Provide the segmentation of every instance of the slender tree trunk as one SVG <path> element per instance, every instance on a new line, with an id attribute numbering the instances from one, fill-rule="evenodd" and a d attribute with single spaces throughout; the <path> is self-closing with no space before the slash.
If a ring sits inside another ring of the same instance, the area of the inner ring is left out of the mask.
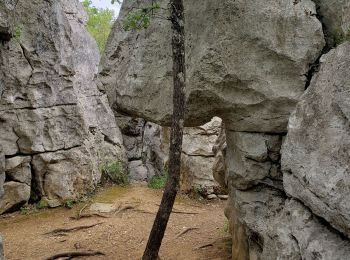
<path id="1" fill-rule="evenodd" d="M 153 225 L 145 251 L 142 260 L 154 260 L 158 258 L 158 254 L 167 225 L 175 200 L 179 188 L 181 161 L 181 156 L 183 135 L 185 108 L 185 81 L 186 77 L 185 60 L 185 42 L 184 19 L 184 11 L 183 0 L 170 0 L 172 31 L 173 32 L 172 39 L 173 67 L 173 82 L 174 86 L 173 93 L 173 113 L 171 133 L 169 160 L 168 171 L 169 169 L 169 176 L 160 206 Z"/>

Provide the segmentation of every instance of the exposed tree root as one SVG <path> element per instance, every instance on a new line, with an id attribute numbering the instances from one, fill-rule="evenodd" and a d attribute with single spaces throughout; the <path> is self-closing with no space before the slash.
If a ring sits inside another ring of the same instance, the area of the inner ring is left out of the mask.
<path id="1" fill-rule="evenodd" d="M 105 215 L 97 213 L 90 213 L 92 214 L 87 213 L 86 214 L 82 214 L 79 216 L 74 217 L 70 217 L 70 219 L 77 220 L 85 218 L 97 217 L 104 218 L 110 218 L 110 216 Z"/>
<path id="2" fill-rule="evenodd" d="M 49 257 L 44 260 L 53 260 L 61 258 L 72 259 L 77 257 L 81 257 L 86 256 L 86 257 L 93 256 L 105 256 L 105 254 L 101 252 L 97 251 L 85 251 L 81 252 L 69 252 L 57 254 Z"/>
<path id="3" fill-rule="evenodd" d="M 198 230 L 200 228 L 194 227 L 189 227 L 191 228 L 187 228 L 177 235 L 175 238 L 178 238 L 190 231 L 194 230 Z"/>
<path id="4" fill-rule="evenodd" d="M 189 212 L 177 210 L 173 210 L 172 213 L 178 214 L 182 214 L 195 215 L 200 213 L 198 212 Z"/>
<path id="5" fill-rule="evenodd" d="M 94 227 L 98 225 L 103 224 L 103 222 L 102 222 L 91 225 L 85 226 L 79 226 L 71 228 L 66 228 L 68 229 L 62 228 L 56 229 L 52 231 L 43 234 L 48 235 L 52 235 L 73 232 L 80 230 L 82 230 Z"/>

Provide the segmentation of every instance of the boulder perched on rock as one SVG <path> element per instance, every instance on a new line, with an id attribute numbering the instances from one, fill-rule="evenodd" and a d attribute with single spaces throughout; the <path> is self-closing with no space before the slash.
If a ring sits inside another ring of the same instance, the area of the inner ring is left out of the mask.
<path id="1" fill-rule="evenodd" d="M 348 158 L 348 110 L 349 60 L 350 52 L 348 44 L 343 44 L 325 56 L 322 55 L 346 39 L 349 26 L 349 1 L 298 0 L 294 1 L 252 0 L 194 1 L 185 0 L 186 19 L 187 117 L 185 125 L 197 126 L 209 121 L 214 115 L 223 118 L 227 137 L 227 147 L 218 157 L 225 157 L 226 165 L 215 178 L 231 192 L 226 212 L 229 219 L 233 241 L 233 259 L 339 259 L 344 260 L 349 258 L 350 248 L 348 223 L 349 201 L 347 172 Z M 125 0 L 119 21 L 115 24 L 107 45 L 106 54 L 101 67 L 102 88 L 106 91 L 114 110 L 134 116 L 139 116 L 162 125 L 169 125 L 172 112 L 172 74 L 170 24 L 163 21 L 153 21 L 147 30 L 126 32 L 122 30 L 122 20 L 130 9 L 139 3 Z M 283 172 L 281 168 L 281 147 L 287 133 L 288 120 L 304 92 L 309 86 L 290 122 L 290 130 L 283 151 Z M 190 151 L 196 151 L 195 140 L 191 140 Z M 160 2 L 165 9 L 168 1 L 164 0 Z"/>
<path id="2" fill-rule="evenodd" d="M 100 178 L 99 163 L 106 160 L 124 160 L 125 155 L 120 132 L 105 95 L 98 90 L 96 77 L 99 60 L 99 54 L 96 44 L 85 29 L 87 17 L 79 0 L 63 0 L 55 1 L 35 0 L 31 1 L 19 0 L 12 6 L 10 1 L 4 1 L 9 11 L 7 16 L 1 14 L 0 23 L 0 35 L 4 24 L 12 28 L 11 39 L 4 41 L 0 47 L 0 87 L 1 91 L 0 108 L 0 142 L 3 153 L 6 157 L 5 164 L 6 181 L 4 185 L 5 191 L 4 198 L 0 199 L 0 213 L 16 208 L 20 205 L 27 202 L 31 193 L 34 201 L 43 198 L 60 202 L 69 199 L 75 199 L 95 187 Z M 0 166 L 0 194 L 2 190 L 3 172 Z M 11 205 L 3 206 L 9 200 Z M 0 155 L 0 163 L 4 158 Z"/>
<path id="3" fill-rule="evenodd" d="M 186 16 L 187 68 L 187 115 L 186 126 L 196 126 L 206 123 L 214 116 L 219 116 L 224 119 L 227 128 L 235 131 L 264 132 L 280 133 L 285 132 L 288 119 L 291 112 L 304 91 L 309 67 L 318 57 L 325 44 L 321 24 L 317 18 L 315 4 L 309 0 L 296 1 L 254 0 L 187 1 L 185 1 Z M 126 112 L 131 115 L 145 118 L 162 125 L 169 125 L 172 112 L 172 75 L 170 23 L 163 21 L 153 21 L 147 30 L 127 32 L 123 30 L 121 21 L 115 24 L 106 48 L 106 54 L 101 67 L 101 78 L 110 101 L 118 111 Z M 121 15 L 119 20 L 123 19 L 132 6 L 138 3 L 134 1 L 124 1 Z M 167 8 L 168 0 L 160 1 L 163 7 Z"/>
<path id="4" fill-rule="evenodd" d="M 287 138 L 283 150 L 284 187 L 287 193 L 301 201 L 312 210 L 312 212 L 326 220 L 330 224 L 350 238 L 350 171 L 349 167 L 350 163 L 350 76 L 350 41 L 331 51 L 321 59 L 321 69 L 313 79 L 309 88 L 303 96 L 289 122 Z"/>

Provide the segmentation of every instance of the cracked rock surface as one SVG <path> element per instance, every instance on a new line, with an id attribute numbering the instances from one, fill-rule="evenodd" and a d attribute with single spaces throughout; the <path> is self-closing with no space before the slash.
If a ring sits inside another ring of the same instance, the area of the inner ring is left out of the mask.
<path id="1" fill-rule="evenodd" d="M 233 242 L 232 251 L 233 259 L 257 259 L 261 260 L 288 259 L 330 259 L 348 260 L 350 253 L 349 226 L 349 185 L 348 181 L 349 143 L 349 65 L 350 50 L 347 35 L 349 27 L 349 1 L 303 0 L 283 0 L 277 1 L 255 0 L 185 1 L 186 18 L 187 90 L 187 126 L 199 126 L 216 115 L 223 119 L 227 137 L 227 147 L 216 154 L 227 163 L 216 177 L 220 184 L 228 188 L 230 195 L 226 211 L 229 220 Z M 154 21 L 146 31 L 125 32 L 121 29 L 122 23 L 117 20 L 106 48 L 106 55 L 102 63 L 100 73 L 103 88 L 107 93 L 114 110 L 140 117 L 164 125 L 169 125 L 172 105 L 172 76 L 170 24 Z M 126 16 L 127 11 L 137 3 L 125 0 L 119 20 Z M 166 7 L 168 2 L 164 0 L 161 6 Z M 224 147 L 218 138 L 218 146 Z"/>
<path id="2" fill-rule="evenodd" d="M 95 187 L 100 178 L 99 163 L 108 160 L 117 160 L 124 161 L 125 157 L 121 134 L 109 105 L 106 95 L 99 91 L 96 78 L 99 56 L 96 44 L 85 29 L 87 17 L 79 1 L 65 0 L 53 1 L 35 0 L 31 1 L 19 0 L 1 2 L 0 29 L 0 37 L 2 37 L 5 24 L 14 31 L 9 39 L 3 40 L 0 46 L 0 144 L 0 161 L 0 214 L 20 207 L 30 199 L 36 201 L 44 198 L 57 205 L 68 199 L 76 199 Z M 7 16 L 2 13 L 6 10 Z M 7 9 L 2 9 L 5 4 Z"/>
<path id="3" fill-rule="evenodd" d="M 322 217 L 334 227 L 350 238 L 350 217 L 349 213 L 350 207 L 350 172 L 349 168 L 350 162 L 350 104 L 349 100 L 350 94 L 350 41 L 339 46 L 322 57 L 321 69 L 315 76 L 309 88 L 303 96 L 289 122 L 288 133 L 282 154 L 282 162 L 284 174 L 284 186 L 287 194 L 300 200 L 316 214 Z"/>
<path id="4" fill-rule="evenodd" d="M 187 126 L 197 126 L 206 123 L 214 116 L 220 116 L 225 122 L 228 129 L 236 131 L 253 131 L 277 133 L 285 132 L 288 119 L 291 112 L 304 91 L 309 65 L 316 60 L 325 44 L 321 23 L 316 17 L 316 6 L 311 0 L 294 1 L 254 0 L 191 1 L 184 1 L 186 10 L 187 74 Z M 172 72 L 170 37 L 163 37 L 170 34 L 170 23 L 154 21 L 148 30 L 133 32 L 123 32 L 121 21 L 116 23 L 107 44 L 106 51 L 101 67 L 101 80 L 110 100 L 116 110 L 126 112 L 132 115 L 142 117 L 163 125 L 169 125 L 172 112 Z M 133 4 L 138 4 L 132 1 L 124 1 L 120 18 L 124 17 Z M 161 6 L 166 7 L 168 2 L 163 0 Z"/>

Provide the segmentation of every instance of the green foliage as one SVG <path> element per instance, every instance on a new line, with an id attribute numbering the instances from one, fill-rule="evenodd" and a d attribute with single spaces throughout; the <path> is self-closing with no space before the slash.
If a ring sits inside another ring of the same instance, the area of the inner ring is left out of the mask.
<path id="1" fill-rule="evenodd" d="M 160 9 L 160 5 L 157 3 L 153 3 L 149 6 L 146 6 L 129 12 L 126 17 L 123 21 L 123 26 L 125 31 L 136 30 L 141 30 L 146 29 L 150 26 L 151 17 L 155 14 L 153 13 L 159 9 Z"/>
<path id="2" fill-rule="evenodd" d="M 48 207 L 48 204 L 46 200 L 41 199 L 36 205 L 36 208 L 39 209 L 43 209 Z"/>
<path id="3" fill-rule="evenodd" d="M 73 208 L 75 203 L 76 203 L 76 201 L 69 199 L 64 202 L 64 207 L 69 208 L 67 209 L 72 209 Z"/>
<path id="4" fill-rule="evenodd" d="M 102 182 L 112 181 L 114 183 L 121 186 L 125 186 L 129 184 L 129 179 L 127 174 L 125 171 L 122 163 L 118 161 L 114 161 L 116 162 L 108 162 L 104 163 L 100 166 L 100 170 L 102 174 L 102 179 L 101 177 Z"/>
<path id="5" fill-rule="evenodd" d="M 20 214 L 25 215 L 29 215 L 31 211 L 31 208 L 27 206 L 22 206 L 20 209 Z"/>
<path id="6" fill-rule="evenodd" d="M 97 8 L 92 5 L 92 0 L 82 0 L 82 3 L 85 9 L 88 14 L 89 18 L 87 25 L 87 28 L 89 32 L 93 37 L 96 41 L 99 49 L 101 53 L 103 52 L 114 21 L 114 11 L 110 9 Z"/>
<path id="7" fill-rule="evenodd" d="M 17 24 L 14 29 L 13 34 L 13 38 L 17 41 L 19 42 L 22 35 L 23 29 L 23 24 Z"/>
<path id="8" fill-rule="evenodd" d="M 148 187 L 154 189 L 163 189 L 165 187 L 168 177 L 168 175 L 166 174 L 162 175 L 156 175 L 151 178 L 148 184 Z"/>

